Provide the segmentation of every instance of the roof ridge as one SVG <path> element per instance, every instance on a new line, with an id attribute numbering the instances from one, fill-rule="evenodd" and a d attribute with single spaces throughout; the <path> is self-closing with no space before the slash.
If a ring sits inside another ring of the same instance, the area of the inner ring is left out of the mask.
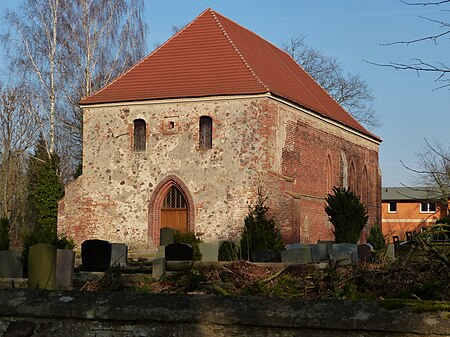
<path id="1" fill-rule="evenodd" d="M 94 96 L 98 94 L 103 91 L 121 78 L 125 75 L 130 72 L 157 52 L 158 51 L 164 46 L 167 44 L 188 27 L 194 22 L 201 16 L 209 10 L 211 10 L 211 8 L 207 8 L 195 18 L 192 20 L 186 25 L 181 29 L 179 30 L 168 39 L 156 48 L 146 56 L 136 63 L 131 67 L 124 72 L 115 77 L 115 79 L 103 87 L 99 90 L 92 94 L 85 96 L 81 98 L 80 103 L 83 104 L 82 102 L 85 98 Z"/>
<path id="2" fill-rule="evenodd" d="M 225 37 L 233 48 L 236 53 L 242 61 L 247 69 L 249 70 L 252 75 L 256 80 L 267 92 L 271 91 L 269 87 L 262 81 L 244 57 L 233 41 L 230 36 L 220 22 L 220 21 L 216 15 L 215 11 L 210 8 L 209 9 L 209 10 L 214 20 L 215 21 Z M 236 24 L 235 22 L 233 21 Z"/>

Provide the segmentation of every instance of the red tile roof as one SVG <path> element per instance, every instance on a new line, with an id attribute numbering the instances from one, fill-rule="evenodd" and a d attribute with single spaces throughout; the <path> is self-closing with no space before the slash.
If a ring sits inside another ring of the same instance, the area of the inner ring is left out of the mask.
<path id="1" fill-rule="evenodd" d="M 334 100 L 285 52 L 252 32 L 211 9 L 207 9 L 189 24 L 161 46 L 125 73 L 96 93 L 81 100 L 81 105 L 176 98 L 203 97 L 221 95 L 237 95 L 271 93 L 340 123 L 378 140 L 379 139 L 365 129 Z"/>

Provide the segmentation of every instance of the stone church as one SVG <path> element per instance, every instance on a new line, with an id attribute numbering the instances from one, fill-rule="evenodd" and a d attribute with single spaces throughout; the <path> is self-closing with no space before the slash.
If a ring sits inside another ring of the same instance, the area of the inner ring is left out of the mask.
<path id="1" fill-rule="evenodd" d="M 159 231 L 162 226 L 193 232 L 206 242 L 216 242 L 238 236 L 250 206 L 255 203 L 259 186 L 267 193 L 269 210 L 276 220 L 286 242 L 313 242 L 333 239 L 332 227 L 324 211 L 325 197 L 335 186 L 349 187 L 358 194 L 368 210 L 370 224 L 381 223 L 380 177 L 378 151 L 381 140 L 363 127 L 335 101 L 285 52 L 252 32 L 211 9 L 207 9 L 188 25 L 145 58 L 98 92 L 81 100 L 83 112 L 83 174 L 66 187 L 65 197 L 59 203 L 58 231 L 74 238 L 80 245 L 83 240 L 96 238 L 125 243 L 134 251 L 153 251 L 159 243 Z M 361 240 L 365 240 L 367 228 L 361 233 Z"/>

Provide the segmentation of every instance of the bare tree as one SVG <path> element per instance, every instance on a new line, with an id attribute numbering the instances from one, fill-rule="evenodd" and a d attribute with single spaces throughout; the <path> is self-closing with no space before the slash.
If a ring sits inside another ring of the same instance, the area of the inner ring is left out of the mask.
<path id="1" fill-rule="evenodd" d="M 146 26 L 142 18 L 144 7 L 144 0 L 23 0 L 18 12 L 7 11 L 5 18 L 10 27 L 9 32 L 3 36 L 3 41 L 8 47 L 12 72 L 22 78 L 28 85 L 30 89 L 28 97 L 34 100 L 40 127 L 48 148 L 49 156 L 57 151 L 62 157 L 63 176 L 67 176 L 69 171 L 75 168 L 74 160 L 81 160 L 82 122 L 81 110 L 78 105 L 80 98 L 91 94 L 107 84 L 144 56 L 146 47 L 145 40 Z"/>
<path id="2" fill-rule="evenodd" d="M 10 233 L 13 246 L 17 243 L 21 233 L 27 196 L 26 166 L 27 160 L 27 152 L 32 146 L 37 128 L 29 103 L 26 99 L 24 88 L 12 87 L 5 87 L 0 82 L 0 188 L 1 192 L 0 199 L 0 217 L 9 219 L 11 224 Z"/>
<path id="3" fill-rule="evenodd" d="M 345 74 L 341 64 L 337 58 L 333 57 L 327 56 L 320 50 L 315 49 L 306 45 L 304 37 L 292 37 L 291 40 L 283 45 L 283 49 L 292 56 L 293 59 L 302 66 L 304 70 L 310 74 L 323 88 L 357 120 L 369 129 L 374 129 L 380 126 L 377 115 L 372 107 L 374 97 L 367 82 L 361 79 L 359 75 L 351 74 Z"/>
<path id="4" fill-rule="evenodd" d="M 62 121 L 65 129 L 71 136 L 66 145 L 70 147 L 67 153 L 75 154 L 75 159 L 81 160 L 82 124 L 81 110 L 78 105 L 80 98 L 91 94 L 106 85 L 144 56 L 146 49 L 145 38 L 146 26 L 142 18 L 144 7 L 144 0 L 118 0 L 114 1 L 106 0 L 61 0 L 63 5 L 63 14 L 61 19 L 64 42 L 63 53 L 65 61 L 62 65 L 61 71 L 64 77 L 63 95 L 65 112 Z"/>
<path id="5" fill-rule="evenodd" d="M 418 168 L 412 168 L 405 165 L 402 161 L 402 165 L 409 170 L 417 174 L 421 185 L 432 188 L 433 192 L 431 198 L 441 202 L 445 205 L 449 205 L 450 197 L 450 147 L 444 145 L 436 141 L 433 144 L 425 140 L 426 146 L 417 154 L 419 159 Z M 449 209 L 447 209 L 447 214 L 449 215 Z"/>
<path id="6" fill-rule="evenodd" d="M 33 97 L 37 99 L 39 115 L 40 123 L 43 128 L 42 133 L 47 136 L 46 140 L 48 147 L 49 156 L 55 152 L 55 123 L 57 104 L 57 98 L 60 86 L 57 66 L 60 61 L 59 26 L 60 6 L 60 0 L 28 0 L 21 3 L 18 12 L 7 11 L 5 17 L 6 21 L 10 28 L 10 32 L 3 36 L 3 41 L 9 44 L 9 55 L 13 73 L 20 76 L 30 87 L 34 87 L 34 93 L 43 93 Z"/>
<path id="7" fill-rule="evenodd" d="M 418 58 L 412 58 L 410 62 L 395 62 L 383 63 L 367 62 L 379 66 L 392 68 L 398 70 L 408 70 L 416 72 L 419 76 L 420 73 L 433 73 L 437 75 L 435 81 L 439 83 L 439 88 L 450 87 L 450 80 L 449 76 L 450 72 L 450 65 L 440 61 L 432 62 Z M 443 21 L 421 16 L 419 17 L 422 19 L 429 22 L 435 23 L 438 31 L 435 33 L 412 39 L 382 44 L 383 46 L 400 45 L 405 45 L 420 44 L 430 42 L 437 45 L 439 41 L 447 42 L 450 34 L 450 23 Z M 450 0 L 442 0 L 440 1 L 414 2 L 401 1 L 403 4 L 411 6 L 433 6 L 441 8 L 443 12 L 450 12 Z"/>

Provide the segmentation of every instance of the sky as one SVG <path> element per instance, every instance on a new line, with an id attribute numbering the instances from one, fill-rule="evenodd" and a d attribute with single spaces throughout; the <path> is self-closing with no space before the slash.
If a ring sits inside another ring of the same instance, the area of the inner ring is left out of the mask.
<path id="1" fill-rule="evenodd" d="M 416 58 L 431 62 L 443 62 L 450 66 L 450 37 L 445 37 L 436 44 L 430 41 L 417 44 L 384 46 L 382 44 L 399 41 L 406 41 L 442 32 L 441 26 L 427 19 L 450 22 L 449 13 L 436 6 L 409 6 L 397 0 L 315 0 L 176 0 L 150 1 L 146 0 L 144 18 L 148 26 L 147 39 L 147 51 L 151 52 L 157 44 L 164 43 L 173 33 L 173 26 L 182 27 L 194 19 L 208 7 L 214 10 L 254 32 L 275 45 L 280 47 L 292 37 L 304 36 L 307 44 L 322 51 L 326 55 L 338 58 L 346 72 L 357 74 L 368 83 L 375 97 L 374 108 L 382 125 L 373 132 L 382 138 L 379 156 L 383 186 L 418 186 L 420 182 L 416 174 L 402 166 L 402 161 L 407 167 L 418 168 L 419 162 L 417 154 L 426 148 L 425 140 L 450 145 L 449 129 L 450 99 L 449 89 L 436 89 L 441 85 L 435 82 L 437 75 L 394 70 L 390 68 L 374 66 L 366 61 L 377 63 L 402 62 L 407 63 Z M 14 0 L 1 0 L 0 11 L 17 6 Z"/>

